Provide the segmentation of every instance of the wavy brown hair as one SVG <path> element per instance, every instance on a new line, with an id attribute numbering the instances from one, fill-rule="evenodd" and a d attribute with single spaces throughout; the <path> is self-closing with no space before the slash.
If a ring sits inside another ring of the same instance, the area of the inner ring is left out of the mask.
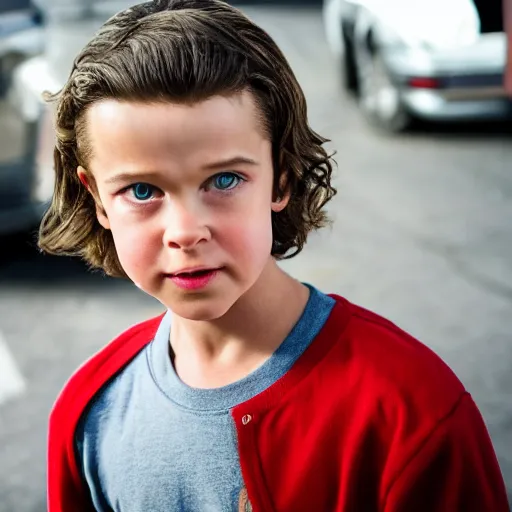
<path id="1" fill-rule="evenodd" d="M 291 198 L 285 209 L 272 215 L 273 242 L 272 255 L 277 259 L 290 258 L 301 251 L 311 230 L 324 226 L 329 221 L 323 208 L 336 192 L 331 185 L 332 162 L 323 145 L 327 140 L 314 132 L 308 125 L 305 97 L 286 59 L 270 36 L 237 9 L 219 0 L 155 0 L 126 9 L 107 21 L 74 61 L 68 81 L 59 93 L 46 99 L 56 102 L 56 143 L 54 154 L 56 178 L 53 199 L 40 227 L 39 244 L 41 249 L 49 253 L 81 256 L 93 267 L 103 269 L 108 275 L 125 276 L 117 256 L 111 232 L 101 227 L 97 220 L 95 200 L 79 180 L 76 171 L 79 164 L 86 169 L 92 148 L 88 145 L 84 115 L 93 103 L 105 99 L 146 102 L 197 102 L 219 94 L 226 95 L 248 90 L 254 95 L 267 133 L 272 143 L 275 197 L 283 194 L 281 176 L 284 171 Z"/>

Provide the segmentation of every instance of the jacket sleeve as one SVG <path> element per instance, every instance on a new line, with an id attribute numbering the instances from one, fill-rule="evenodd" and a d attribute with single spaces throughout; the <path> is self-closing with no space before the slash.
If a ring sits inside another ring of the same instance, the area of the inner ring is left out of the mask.
<path id="1" fill-rule="evenodd" d="M 78 369 L 65 386 L 54 405 L 50 416 L 48 442 L 47 503 L 49 512 L 94 512 L 94 508 L 87 485 L 78 466 L 75 451 L 75 430 L 82 414 L 95 395 L 107 381 L 127 364 L 152 340 L 165 313 L 131 327 L 101 350 Z"/>
<path id="2" fill-rule="evenodd" d="M 75 451 L 75 430 L 82 414 L 95 395 L 107 381 L 127 364 L 152 340 L 165 313 L 163 313 L 130 328 L 119 336 L 81 366 L 69 380 L 56 401 L 51 413 L 48 431 L 48 457 L 47 494 L 48 512 L 95 512 L 89 489 L 78 466 Z"/>
<path id="3" fill-rule="evenodd" d="M 510 511 L 504 482 L 492 444 L 482 417 L 470 395 L 465 393 L 452 413 L 437 426 L 391 485 L 387 494 L 383 508 L 383 512 L 485 512 L 506 512 Z"/>
<path id="4" fill-rule="evenodd" d="M 74 451 L 74 422 L 70 422 L 69 418 L 64 414 L 58 403 L 50 415 L 49 429 L 48 452 L 48 486 L 47 503 L 49 512 L 94 512 L 95 509 L 93 505 L 85 483 L 81 477 L 76 462 Z"/>

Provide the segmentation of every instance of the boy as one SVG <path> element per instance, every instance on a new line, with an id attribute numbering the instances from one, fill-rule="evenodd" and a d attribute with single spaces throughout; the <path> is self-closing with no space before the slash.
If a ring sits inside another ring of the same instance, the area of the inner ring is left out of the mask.
<path id="1" fill-rule="evenodd" d="M 77 58 L 68 81 L 58 96 L 55 198 L 41 226 L 40 246 L 49 252 L 78 254 L 110 275 L 127 277 L 163 304 L 167 313 L 129 329 L 78 370 L 61 393 L 50 418 L 48 488 L 49 512 L 112 511 L 280 511 L 289 512 L 382 511 L 389 512 L 446 511 L 505 512 L 508 508 L 503 480 L 484 423 L 473 401 L 456 377 L 431 351 L 387 321 L 337 296 L 328 296 L 289 277 L 275 261 L 301 251 L 308 233 L 327 222 L 323 207 L 335 192 L 331 184 L 331 160 L 321 145 L 326 141 L 308 127 L 304 96 L 282 54 L 268 35 L 234 8 L 217 0 L 169 0 L 138 5 L 110 19 Z"/>

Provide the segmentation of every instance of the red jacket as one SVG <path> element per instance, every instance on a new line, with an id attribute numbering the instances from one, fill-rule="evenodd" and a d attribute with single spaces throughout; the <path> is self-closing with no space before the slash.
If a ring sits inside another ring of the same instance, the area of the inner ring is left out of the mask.
<path id="1" fill-rule="evenodd" d="M 483 420 L 471 397 L 451 371 L 433 352 L 389 322 L 336 296 L 337 303 L 323 329 L 289 372 L 264 392 L 234 408 L 232 414 L 237 429 L 241 469 L 254 512 L 509 512 L 506 491 L 495 454 Z M 88 403 L 102 386 L 152 340 L 160 321 L 160 316 L 131 328 L 82 366 L 68 382 L 55 405 L 50 418 L 48 466 L 48 512 L 80 512 L 94 510 L 75 458 L 74 447 L 75 428 Z"/>

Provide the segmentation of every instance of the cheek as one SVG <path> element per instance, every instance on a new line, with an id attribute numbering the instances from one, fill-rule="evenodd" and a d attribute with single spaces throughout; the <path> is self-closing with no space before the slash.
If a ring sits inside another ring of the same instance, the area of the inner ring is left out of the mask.
<path id="1" fill-rule="evenodd" d="M 151 230 L 148 226 L 143 223 L 131 225 L 122 219 L 118 222 L 115 218 L 111 218 L 111 229 L 116 249 L 121 265 L 130 279 L 138 283 L 144 283 L 144 276 L 148 274 L 147 270 L 154 266 L 155 255 L 161 245 L 161 235 Z"/>
<path id="2" fill-rule="evenodd" d="M 227 223 L 218 231 L 218 237 L 221 244 L 231 255 L 235 257 L 237 262 L 245 265 L 247 263 L 258 264 L 258 262 L 265 262 L 270 254 L 272 245 L 272 232 L 270 211 L 263 210 L 258 213 L 237 218 L 234 222 Z"/>
<path id="3" fill-rule="evenodd" d="M 262 180 L 255 186 L 248 189 L 230 210 L 229 214 L 224 217 L 221 223 L 217 225 L 215 236 L 224 250 L 229 253 L 231 257 L 239 267 L 254 267 L 255 271 L 266 264 L 270 255 L 272 246 L 271 197 L 271 178 L 267 182 Z"/>

